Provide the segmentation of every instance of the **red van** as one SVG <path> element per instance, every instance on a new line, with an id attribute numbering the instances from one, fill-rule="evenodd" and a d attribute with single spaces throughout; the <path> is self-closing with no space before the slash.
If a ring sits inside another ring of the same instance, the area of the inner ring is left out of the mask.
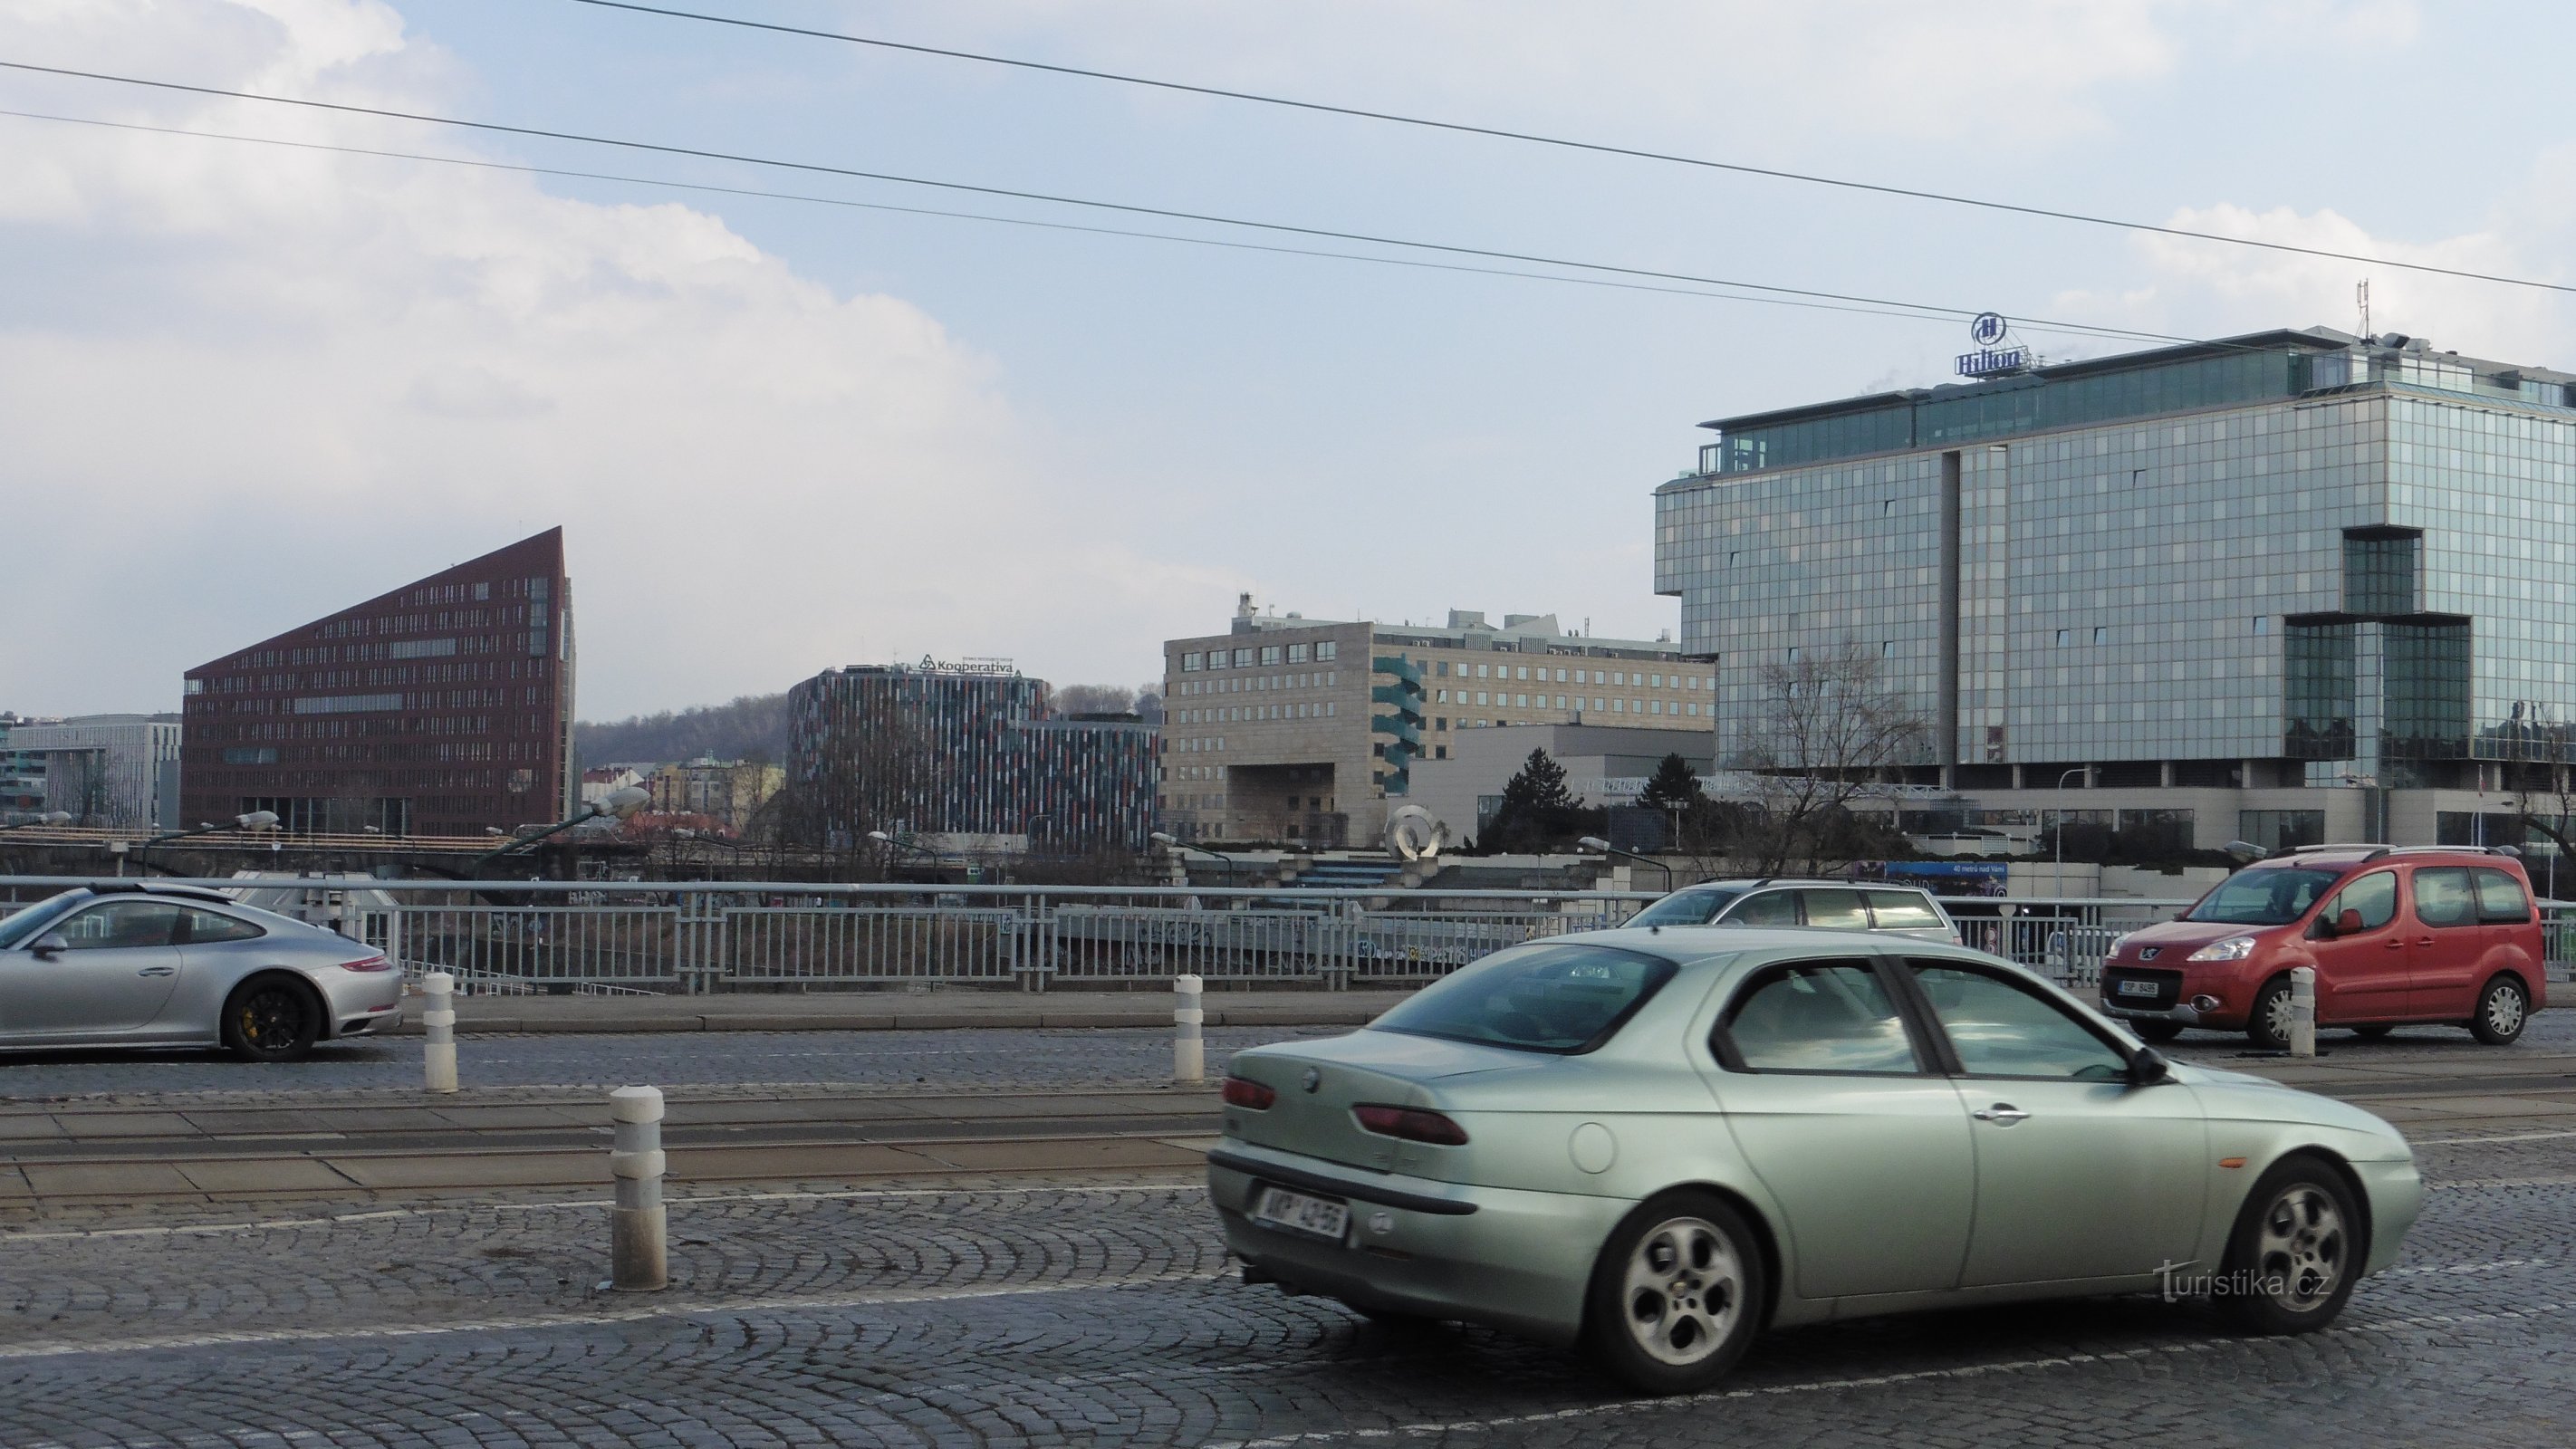
<path id="1" fill-rule="evenodd" d="M 2210 891 L 2178 920 L 2141 929 L 2116 941 L 2103 969 L 2102 1005 L 2150 1041 L 2169 1041 L 2186 1027 L 2245 1031 L 2257 1046 L 2278 1050 L 2287 1045 L 2291 969 L 2305 965 L 2316 969 L 2316 1022 L 2376 1037 L 2403 1023 L 2462 1025 L 2486 1045 L 2509 1045 L 2546 1000 L 2542 927 L 2524 867 L 2514 854 L 2497 848 L 2310 847 L 2246 867 Z"/>

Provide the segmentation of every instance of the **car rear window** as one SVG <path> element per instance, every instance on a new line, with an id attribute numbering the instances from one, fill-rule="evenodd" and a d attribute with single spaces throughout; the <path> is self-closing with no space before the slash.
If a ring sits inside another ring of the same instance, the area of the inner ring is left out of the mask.
<path id="1" fill-rule="evenodd" d="M 1661 925 L 1668 926 L 1704 924 L 1739 895 L 1737 891 L 1692 889 L 1674 893 L 1649 904 L 1626 924 L 1636 926 Z"/>
<path id="2" fill-rule="evenodd" d="M 1908 891 L 1872 891 L 1865 894 L 1879 930 L 1940 929 L 1946 924 L 1921 895 Z"/>
<path id="3" fill-rule="evenodd" d="M 1537 1052 L 1572 1054 L 1590 1051 L 1603 1043 L 1676 972 L 1675 963 L 1643 954 L 1589 943 L 1536 943 L 1496 953 L 1427 988 L 1371 1023 L 1375 1029 Z"/>
<path id="4" fill-rule="evenodd" d="M 1802 892 L 1806 926 L 1817 928 L 1855 930 L 1870 930 L 1870 917 L 1858 892 L 1838 889 L 1810 889 Z"/>
<path id="5" fill-rule="evenodd" d="M 2421 867 L 2413 872 L 2413 894 L 2416 919 L 2426 926 L 2447 927 L 2472 924 L 2477 910 L 2468 869 L 2453 867 Z"/>

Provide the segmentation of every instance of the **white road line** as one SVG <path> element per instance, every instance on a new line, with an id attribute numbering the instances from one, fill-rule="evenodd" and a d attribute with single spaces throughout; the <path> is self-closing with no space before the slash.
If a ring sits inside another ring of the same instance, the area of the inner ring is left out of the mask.
<path id="1" fill-rule="evenodd" d="M 489 1212 L 533 1212 L 604 1209 L 613 1204 L 608 1198 L 540 1202 L 467 1204 L 367 1211 L 312 1217 L 242 1222 L 0 1233 L 0 1249 L 20 1243 L 75 1240 L 235 1234 Z M 787 1191 L 671 1197 L 664 1200 L 670 1205 L 769 1202 L 891 1199 L 969 1195 L 1119 1194 L 1145 1192 L 1205 1192 L 1203 1181 L 1145 1181 L 1128 1184 Z"/>
<path id="2" fill-rule="evenodd" d="M 1201 1449 L 1286 1449 L 1343 1440 L 1436 1436 L 1778 1396 L 1882 1387 L 1927 1381 L 2020 1373 L 2074 1365 L 2136 1361 L 2157 1356 L 2215 1352 L 2241 1342 L 2232 1338 L 2152 1345 L 2134 1349 L 2066 1355 L 1869 1376 L 1758 1386 L 1657 1399 L 1626 1400 L 1491 1418 L 1408 1424 L 1382 1429 L 1321 1430 L 1280 1436 L 1206 1444 Z M 2382 1333 L 2560 1314 L 2571 1305 L 2553 1304 L 2479 1314 L 2431 1315 L 2334 1328 L 2329 1333 Z"/>
<path id="3" fill-rule="evenodd" d="M 2576 1138 L 2576 1130 L 2549 1130 L 2497 1135 L 2418 1139 L 2413 1141 L 2413 1146 L 2483 1145 L 2495 1143 L 2507 1143 Z"/>
<path id="4" fill-rule="evenodd" d="M 286 1343 L 322 1343 L 612 1325 L 758 1312 L 826 1311 L 892 1305 L 1031 1296 L 1215 1280 L 1207 1271 L 1194 1269 L 1093 1278 L 1075 1281 L 944 1289 L 890 1290 L 839 1295 L 805 1295 L 640 1307 L 616 1312 L 544 1314 L 454 1322 L 343 1328 L 255 1330 L 160 1336 L 89 1342 L 62 1340 L 0 1345 L 0 1361 Z"/>

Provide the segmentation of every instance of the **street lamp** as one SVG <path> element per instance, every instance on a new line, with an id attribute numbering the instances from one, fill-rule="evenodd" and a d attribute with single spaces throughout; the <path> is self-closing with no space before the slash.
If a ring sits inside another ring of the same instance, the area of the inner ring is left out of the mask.
<path id="1" fill-rule="evenodd" d="M 2056 792 L 2058 796 L 2058 819 L 2053 833 L 2055 853 L 2053 888 L 2060 895 L 2066 894 L 2063 876 L 2063 835 L 2066 823 L 2065 794 L 2067 780 L 2074 776 L 2087 773 L 2089 766 L 2078 766 L 2062 772 L 2057 781 Z"/>
<path id="2" fill-rule="evenodd" d="M 134 853 L 138 867 L 148 866 L 147 852 L 152 846 L 170 841 L 238 830 L 252 832 L 273 829 L 279 824 L 279 817 L 273 811 L 259 810 L 238 815 L 226 823 L 203 823 L 194 829 L 153 836 L 137 844 Z"/>
<path id="3" fill-rule="evenodd" d="M 1150 841 L 1176 851 L 1192 851 L 1219 861 L 1226 866 L 1229 890 L 1236 887 L 1236 864 L 1233 858 L 1222 853 L 1182 842 L 1168 832 L 1153 832 L 1148 835 Z"/>
<path id="4" fill-rule="evenodd" d="M 1663 872 L 1666 892 L 1671 892 L 1673 881 L 1670 867 L 1649 857 L 1617 848 L 1602 838 L 1586 836 L 1579 839 L 1577 843 L 1579 849 L 1610 855 L 1620 856 L 1654 866 Z"/>
<path id="5" fill-rule="evenodd" d="M 61 811 L 43 812 L 30 820 L 7 826 L 0 826 L 0 832 L 29 829 L 53 829 L 67 826 L 74 818 L 69 812 Z"/>
<path id="6" fill-rule="evenodd" d="M 593 820 L 612 817 L 622 820 L 630 817 L 651 800 L 650 792 L 629 785 L 608 793 L 597 800 L 585 802 L 580 811 L 534 835 L 513 839 L 478 858 L 468 867 L 469 871 L 507 855 L 526 850 L 556 835 Z M 487 833 L 502 833 L 492 827 L 487 827 Z"/>

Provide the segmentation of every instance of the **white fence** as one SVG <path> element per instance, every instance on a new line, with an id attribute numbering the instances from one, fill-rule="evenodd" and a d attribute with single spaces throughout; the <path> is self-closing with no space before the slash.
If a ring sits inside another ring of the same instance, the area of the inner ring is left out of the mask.
<path id="1" fill-rule="evenodd" d="M 1214 981 L 1342 986 L 1425 982 L 1508 944 L 1621 923 L 1656 893 L 1405 892 L 1393 890 L 967 887 L 783 884 L 316 881 L 279 907 L 383 949 L 407 971 L 448 970 L 466 991 L 691 993 L 947 984 L 1043 989 L 1196 975 Z M 2029 965 L 2071 986 L 2093 986 L 2111 943 L 2123 932 L 2174 916 L 2188 901 L 1961 898 L 1945 902 L 1967 944 Z M 2566 981 L 2576 942 L 2576 906 L 2544 906 L 2551 980 Z M 0 899 L 14 906 L 82 882 L 52 877 L 0 877 Z M 242 880 L 183 882 L 238 893 Z"/>

